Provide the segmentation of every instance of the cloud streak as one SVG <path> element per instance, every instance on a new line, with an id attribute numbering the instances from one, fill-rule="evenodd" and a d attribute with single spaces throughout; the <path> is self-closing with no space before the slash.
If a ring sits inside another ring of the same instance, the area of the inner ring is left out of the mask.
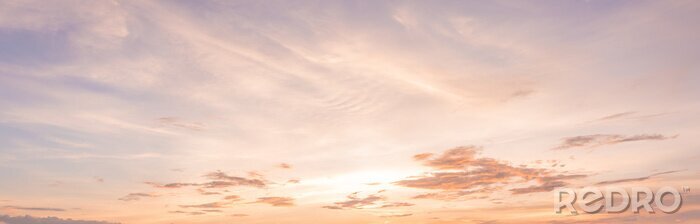
<path id="1" fill-rule="evenodd" d="M 259 203 L 268 204 L 275 207 L 290 207 L 295 205 L 294 203 L 294 199 L 289 197 L 260 197 L 253 203 Z"/>
<path id="2" fill-rule="evenodd" d="M 3 208 L 18 210 L 33 211 L 46 211 L 63 212 L 67 210 L 60 208 L 41 207 L 32 207 L 14 206 L 4 206 Z"/>
<path id="3" fill-rule="evenodd" d="M 49 217 L 41 218 L 43 217 L 23 216 L 14 216 L 0 215 L 0 223 L 13 224 L 119 224 L 117 223 L 108 222 L 102 221 L 92 221 L 82 220 L 64 219 L 56 217 Z"/>
<path id="4" fill-rule="evenodd" d="M 158 197 L 158 195 L 150 193 L 129 193 L 131 194 L 127 194 L 127 195 L 120 198 L 117 200 L 128 201 L 137 201 L 142 199 L 143 198 L 151 198 Z"/>
<path id="5" fill-rule="evenodd" d="M 657 134 L 647 134 L 627 136 L 623 135 L 603 134 L 597 134 L 593 135 L 586 135 L 563 138 L 561 144 L 552 149 L 557 150 L 561 150 L 575 148 L 593 148 L 602 146 L 607 145 L 611 145 L 628 142 L 641 141 L 656 141 L 673 139 L 677 137 L 677 135 L 672 136 L 668 136 Z"/>
<path id="6" fill-rule="evenodd" d="M 680 172 L 683 170 L 673 170 L 675 171 L 670 171 L 654 173 L 650 175 L 642 177 L 632 178 L 626 178 L 622 179 L 612 180 L 602 181 L 595 184 L 597 185 L 607 185 L 623 183 L 634 182 L 644 181 L 660 175 L 670 174 Z"/>

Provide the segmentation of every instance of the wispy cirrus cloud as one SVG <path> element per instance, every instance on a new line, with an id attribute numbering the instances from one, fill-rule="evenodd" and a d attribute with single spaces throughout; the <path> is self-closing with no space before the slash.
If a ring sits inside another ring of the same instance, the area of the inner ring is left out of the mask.
<path id="1" fill-rule="evenodd" d="M 624 183 L 631 182 L 635 182 L 648 180 L 654 177 L 662 175 L 675 173 L 683 171 L 684 170 L 674 170 L 672 171 L 658 172 L 646 176 L 633 178 L 627 178 L 612 180 L 602 181 L 595 184 L 598 185 L 606 185 Z"/>
<path id="2" fill-rule="evenodd" d="M 166 127 L 171 127 L 183 129 L 196 131 L 200 131 L 205 129 L 205 125 L 201 123 L 197 122 L 188 122 L 184 121 L 180 118 L 174 117 L 162 117 L 157 119 L 159 126 Z"/>
<path id="3" fill-rule="evenodd" d="M 559 150 L 582 147 L 589 148 L 593 148 L 606 145 L 612 145 L 626 142 L 641 141 L 656 141 L 674 139 L 679 135 L 668 136 L 659 134 L 644 134 L 627 136 L 623 135 L 613 134 L 597 134 L 593 135 L 586 135 L 563 138 L 561 144 L 552 149 Z"/>
<path id="4" fill-rule="evenodd" d="M 600 121 L 611 120 L 626 117 L 636 114 L 638 112 L 632 111 L 627 111 L 629 112 L 625 112 L 608 115 L 600 118 L 596 119 L 596 121 Z"/>

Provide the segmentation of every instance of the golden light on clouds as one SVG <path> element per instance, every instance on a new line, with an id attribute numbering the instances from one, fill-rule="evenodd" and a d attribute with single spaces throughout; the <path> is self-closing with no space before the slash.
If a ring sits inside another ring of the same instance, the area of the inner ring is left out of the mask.
<path id="1" fill-rule="evenodd" d="M 569 1 L 555 2 L 517 1 L 496 2 L 470 1 L 61 1 L 8 0 L 0 4 L 0 224 L 39 223 L 147 223 L 158 224 L 181 223 L 366 223 L 439 224 L 462 223 L 696 223 L 700 218 L 700 207 L 695 189 L 700 189 L 698 141 L 700 137 L 700 69 L 696 60 L 700 58 L 698 1 Z M 674 214 L 555 214 L 553 208 L 553 191 L 560 188 L 609 187 L 631 188 L 637 185 L 657 189 L 667 185 L 683 191 L 684 206 Z"/>

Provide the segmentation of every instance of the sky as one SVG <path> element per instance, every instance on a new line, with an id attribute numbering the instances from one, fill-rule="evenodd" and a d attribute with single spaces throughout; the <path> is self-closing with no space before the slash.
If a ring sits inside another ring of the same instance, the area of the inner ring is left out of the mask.
<path id="1" fill-rule="evenodd" d="M 700 1 L 631 1 L 333 1 L 138 1 L 0 0 L 0 224 L 211 223 L 464 224 L 533 223 L 700 223 L 700 118 L 700 29 Z M 555 214 L 552 191 L 558 188 L 611 187 L 631 188 L 636 186 L 685 188 L 682 208 L 677 213 Z"/>

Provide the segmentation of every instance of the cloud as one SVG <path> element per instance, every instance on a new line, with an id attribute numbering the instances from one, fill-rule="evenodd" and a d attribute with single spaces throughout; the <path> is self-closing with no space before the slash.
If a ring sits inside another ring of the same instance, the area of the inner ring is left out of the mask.
<path id="1" fill-rule="evenodd" d="M 159 196 L 154 194 L 148 193 L 131 193 L 127 195 L 118 199 L 118 200 L 127 201 L 134 201 L 139 200 L 142 198 L 148 198 L 157 197 Z"/>
<path id="2" fill-rule="evenodd" d="M 381 191 L 375 194 L 370 194 L 364 197 L 358 197 L 359 192 L 352 193 L 346 196 L 347 200 L 333 203 L 335 205 L 324 206 L 321 208 L 332 209 L 346 209 L 351 208 L 355 209 L 378 208 L 382 208 L 403 207 L 412 206 L 415 204 L 404 202 L 386 202 L 386 197 L 378 194 L 384 191 Z"/>
<path id="3" fill-rule="evenodd" d="M 613 180 L 604 181 L 596 183 L 595 185 L 606 185 L 622 183 L 633 182 L 644 181 L 656 176 L 674 173 L 683 171 L 681 170 L 673 170 L 675 171 L 670 171 L 655 173 L 652 174 L 647 176 L 634 178 L 629 178 Z"/>
<path id="4" fill-rule="evenodd" d="M 237 213 L 239 214 L 231 214 L 232 217 L 245 217 L 250 215 L 247 214 L 243 214 Z"/>
<path id="5" fill-rule="evenodd" d="M 626 142 L 639 141 L 643 141 L 656 140 L 654 141 L 673 139 L 677 137 L 677 135 L 671 136 L 666 136 L 658 134 L 647 134 L 627 136 L 622 135 L 600 134 L 590 135 L 578 136 L 570 137 L 562 139 L 562 143 L 558 146 L 552 149 L 558 150 L 582 147 L 592 148 L 601 146 L 606 145 L 612 145 Z"/>
<path id="6" fill-rule="evenodd" d="M 447 190 L 449 191 L 444 191 L 422 194 L 411 197 L 414 199 L 423 199 L 446 200 L 469 199 L 484 199 L 485 195 L 494 191 L 503 188 L 501 187 L 484 187 L 482 188 L 475 189 L 469 190 L 455 191 Z"/>
<path id="7" fill-rule="evenodd" d="M 215 171 L 207 174 L 204 176 L 214 181 L 209 182 L 202 185 L 206 188 L 223 188 L 235 186 L 248 186 L 261 188 L 266 186 L 264 179 L 249 178 L 233 176 L 230 176 L 223 172 L 219 171 Z"/>
<path id="8" fill-rule="evenodd" d="M 405 214 L 399 214 L 385 215 L 379 216 L 381 217 L 388 218 L 392 218 L 405 217 L 413 215 L 409 213 L 403 213 Z"/>
<path id="9" fill-rule="evenodd" d="M 375 195 L 377 194 L 372 194 L 362 198 L 357 197 L 357 191 L 347 196 L 348 200 L 339 202 L 335 202 L 333 206 L 326 206 L 326 208 L 335 209 L 351 208 L 360 209 L 364 208 L 367 206 L 371 206 L 378 202 L 385 200 L 384 196 Z"/>
<path id="10" fill-rule="evenodd" d="M 178 183 L 180 182 L 173 183 L 163 184 L 152 182 L 143 182 L 156 188 L 173 189 L 195 186 L 200 186 L 201 188 L 196 190 L 200 193 L 205 195 L 220 194 L 217 192 L 210 192 L 203 189 L 202 188 L 224 188 L 240 186 L 248 186 L 260 188 L 267 186 L 266 181 L 262 175 L 256 172 L 249 172 L 250 178 L 234 176 L 227 175 L 227 174 L 221 171 L 216 171 L 205 174 L 204 177 L 212 181 L 201 183 Z"/>
<path id="11" fill-rule="evenodd" d="M 413 197 L 417 199 L 455 200 L 467 196 L 474 198 L 484 198 L 483 194 L 487 194 L 506 185 L 534 181 L 539 185 L 522 188 L 510 189 L 515 194 L 549 191 L 558 186 L 564 186 L 568 184 L 565 180 L 584 178 L 587 175 L 568 175 L 556 174 L 555 170 L 528 168 L 524 166 L 515 166 L 490 158 L 477 158 L 476 155 L 480 148 L 475 146 L 467 146 L 450 149 L 437 156 L 427 153 L 415 155 L 414 159 L 421 161 L 424 165 L 437 170 L 423 175 L 398 181 L 394 184 L 406 187 L 435 190 L 440 190 L 442 192 L 422 194 Z M 478 193 L 482 196 L 471 196 Z"/>
<path id="12" fill-rule="evenodd" d="M 215 202 L 199 204 L 191 205 L 179 205 L 179 207 L 184 208 L 223 208 L 232 203 L 231 201 L 224 201 L 220 202 Z"/>
<path id="13" fill-rule="evenodd" d="M 289 197 L 261 197 L 256 201 L 253 203 L 262 203 L 269 204 L 276 207 L 283 207 L 294 206 L 294 199 Z"/>
<path id="14" fill-rule="evenodd" d="M 196 189 L 198 190 L 196 191 L 202 195 L 218 195 L 222 193 L 217 192 L 213 192 L 207 191 L 203 189 L 199 188 L 201 189 Z"/>
<path id="15" fill-rule="evenodd" d="M 48 211 L 63 212 L 67 210 L 59 208 L 41 207 L 31 207 L 13 206 L 4 206 L 4 208 L 12 209 L 17 210 L 37 211 Z"/>
<path id="16" fill-rule="evenodd" d="M 180 214 L 195 215 L 201 215 L 206 214 L 206 211 L 208 210 L 196 211 L 190 212 L 178 210 L 174 211 L 169 211 L 169 213 L 176 214 Z M 213 211 L 215 210 L 210 210 Z"/>
<path id="17" fill-rule="evenodd" d="M 476 158 L 477 147 L 470 146 L 468 147 L 459 147 L 448 150 L 441 155 L 433 159 L 421 155 L 419 160 L 425 165 L 440 171 L 434 172 L 414 178 L 407 179 L 395 182 L 398 185 L 407 187 L 427 189 L 454 190 L 459 190 L 472 189 L 478 187 L 484 187 L 495 184 L 508 183 L 513 181 L 513 179 L 529 180 L 543 174 L 544 170 L 518 167 L 514 167 L 502 162 L 489 158 Z M 441 171 L 450 169 L 454 171 Z"/>
<path id="18" fill-rule="evenodd" d="M 205 209 L 200 211 L 204 212 L 215 213 L 219 213 L 223 212 L 222 210 L 214 209 Z"/>
<path id="19" fill-rule="evenodd" d="M 462 146 L 447 151 L 438 157 L 433 159 L 428 159 L 434 155 L 430 153 L 417 154 L 412 158 L 416 159 L 414 160 L 423 161 L 423 165 L 435 168 L 439 170 L 452 169 L 461 169 L 470 164 L 471 163 L 475 162 L 475 158 L 478 148 L 474 146 Z"/>
<path id="20" fill-rule="evenodd" d="M 548 192 L 553 190 L 557 188 L 566 186 L 569 184 L 564 180 L 570 180 L 586 178 L 589 175 L 578 174 L 570 175 L 558 174 L 560 175 L 546 176 L 542 176 L 535 179 L 538 184 L 532 186 L 520 188 L 514 188 L 510 190 L 513 194 L 524 194 L 540 192 Z"/>
<path id="21" fill-rule="evenodd" d="M 101 221 L 91 221 L 81 220 L 63 219 L 55 217 L 49 217 L 41 218 L 43 217 L 21 216 L 14 216 L 0 215 L 0 223 L 13 224 L 118 224 L 116 223 L 107 222 Z"/>
<path id="22" fill-rule="evenodd" d="M 156 188 L 167 188 L 171 189 L 184 187 L 191 186 L 198 186 L 201 184 L 189 183 L 174 183 L 162 184 L 151 182 L 143 182 Z"/>
<path id="23" fill-rule="evenodd" d="M 239 201 L 243 199 L 240 196 L 236 195 L 231 195 L 224 197 L 225 200 L 234 201 Z"/>
<path id="24" fill-rule="evenodd" d="M 599 119 L 596 120 L 598 121 L 611 120 L 620 118 L 629 116 L 638 113 L 633 111 L 630 111 L 626 112 L 618 113 L 614 114 L 599 118 Z"/>
<path id="25" fill-rule="evenodd" d="M 388 208 L 401 207 L 405 207 L 414 206 L 415 204 L 404 202 L 394 202 L 390 203 L 387 203 L 382 205 L 380 208 Z"/>
<path id="26" fill-rule="evenodd" d="M 200 131 L 205 129 L 205 127 L 202 123 L 190 122 L 186 122 L 181 120 L 181 119 L 174 117 L 162 117 L 157 119 L 158 122 L 160 126 L 167 127 L 171 127 L 184 129 L 189 130 Z"/>
<path id="27" fill-rule="evenodd" d="M 281 163 L 277 166 L 280 168 L 285 169 L 290 169 L 293 167 L 289 164 L 285 163 Z"/>
<path id="28" fill-rule="evenodd" d="M 524 194 L 540 192 L 548 192 L 553 190 L 557 188 L 567 186 L 567 183 L 562 181 L 554 181 L 550 182 L 546 182 L 540 185 L 532 186 L 521 188 L 514 188 L 510 191 L 514 194 Z"/>

